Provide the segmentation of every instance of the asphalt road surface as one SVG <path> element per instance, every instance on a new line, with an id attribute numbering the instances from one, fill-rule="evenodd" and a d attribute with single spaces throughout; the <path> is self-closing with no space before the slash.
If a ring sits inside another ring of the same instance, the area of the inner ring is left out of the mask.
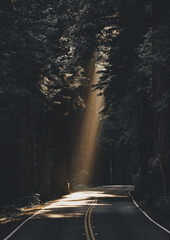
<path id="1" fill-rule="evenodd" d="M 152 222 L 136 207 L 131 199 L 128 195 L 128 191 L 132 189 L 132 186 L 102 186 L 104 187 L 93 188 L 80 192 L 76 192 L 66 196 L 47 207 L 30 219 L 16 230 L 5 238 L 4 240 L 10 239 L 11 240 L 170 240 L 170 234 L 165 231 Z"/>

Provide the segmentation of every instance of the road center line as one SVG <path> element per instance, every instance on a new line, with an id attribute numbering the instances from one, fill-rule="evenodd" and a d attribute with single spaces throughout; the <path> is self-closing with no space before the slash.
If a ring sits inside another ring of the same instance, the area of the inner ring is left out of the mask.
<path id="1" fill-rule="evenodd" d="M 95 239 L 91 223 L 91 215 L 94 207 L 97 202 L 97 199 L 94 199 L 92 204 L 88 209 L 86 212 L 85 216 L 84 221 L 85 232 L 87 240 L 95 240 Z"/>
<path id="2" fill-rule="evenodd" d="M 91 207 L 91 205 L 86 212 L 85 216 L 84 223 L 85 232 L 87 240 L 90 240 L 90 237 L 88 229 L 87 221 L 88 217 L 88 213 Z"/>

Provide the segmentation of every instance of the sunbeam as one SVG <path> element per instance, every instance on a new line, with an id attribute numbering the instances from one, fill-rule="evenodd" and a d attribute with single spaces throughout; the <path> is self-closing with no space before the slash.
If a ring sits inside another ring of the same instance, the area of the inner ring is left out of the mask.
<path id="1" fill-rule="evenodd" d="M 103 97 L 99 96 L 97 91 L 93 91 L 92 86 L 96 84 L 101 74 L 97 73 L 97 72 L 99 68 L 99 65 L 95 64 L 95 57 L 92 57 L 90 60 L 86 69 L 86 72 L 87 76 L 90 80 L 90 86 L 88 92 L 88 97 L 87 101 L 85 114 L 83 123 L 82 124 L 81 134 L 80 141 L 77 154 L 77 158 L 80 162 L 81 167 L 78 181 L 81 186 L 86 186 L 90 184 L 91 180 L 92 171 L 94 163 L 96 151 L 97 137 L 98 139 L 99 124 L 100 120 L 99 119 L 99 114 L 98 114 L 102 105 L 102 98 Z"/>

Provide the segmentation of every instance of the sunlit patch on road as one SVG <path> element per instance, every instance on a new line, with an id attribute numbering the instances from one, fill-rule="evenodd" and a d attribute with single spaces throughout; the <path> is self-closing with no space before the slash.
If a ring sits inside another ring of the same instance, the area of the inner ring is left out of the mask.
<path id="1" fill-rule="evenodd" d="M 84 216 L 87 207 L 91 206 L 93 203 L 95 198 L 96 199 L 104 199 L 123 198 L 127 198 L 129 197 L 127 193 L 127 191 L 133 188 L 132 186 L 124 186 L 123 191 L 122 193 L 122 187 L 120 184 L 119 186 L 115 186 L 115 190 L 113 195 L 113 186 L 109 186 L 107 187 L 107 191 L 100 190 L 100 188 L 97 188 L 93 190 L 89 190 L 76 192 L 72 193 L 53 203 L 49 206 L 45 207 L 41 212 L 42 213 L 38 215 L 34 218 L 64 218 L 75 218 L 79 217 Z M 108 206 L 111 204 L 109 203 L 103 203 L 99 200 L 95 205 L 95 207 L 102 206 Z"/>

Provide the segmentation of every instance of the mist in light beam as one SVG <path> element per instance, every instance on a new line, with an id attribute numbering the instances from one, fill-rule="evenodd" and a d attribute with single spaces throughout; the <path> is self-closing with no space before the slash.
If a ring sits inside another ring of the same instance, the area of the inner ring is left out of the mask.
<path id="1" fill-rule="evenodd" d="M 98 69 L 98 65 L 95 64 L 95 57 L 91 58 L 87 66 L 86 71 L 87 76 L 90 80 L 90 86 L 88 92 L 88 96 L 86 106 L 85 115 L 82 124 L 82 126 L 80 134 L 80 141 L 76 158 L 79 160 L 79 168 L 80 173 L 78 179 L 78 183 L 76 183 L 83 186 L 87 186 L 90 184 L 92 175 L 92 170 L 94 166 L 96 151 L 99 128 L 99 114 L 98 114 L 102 105 L 102 98 L 101 96 L 97 96 L 98 92 L 92 90 L 92 85 L 96 84 L 100 76 L 101 75 L 96 72 L 100 69 Z"/>

